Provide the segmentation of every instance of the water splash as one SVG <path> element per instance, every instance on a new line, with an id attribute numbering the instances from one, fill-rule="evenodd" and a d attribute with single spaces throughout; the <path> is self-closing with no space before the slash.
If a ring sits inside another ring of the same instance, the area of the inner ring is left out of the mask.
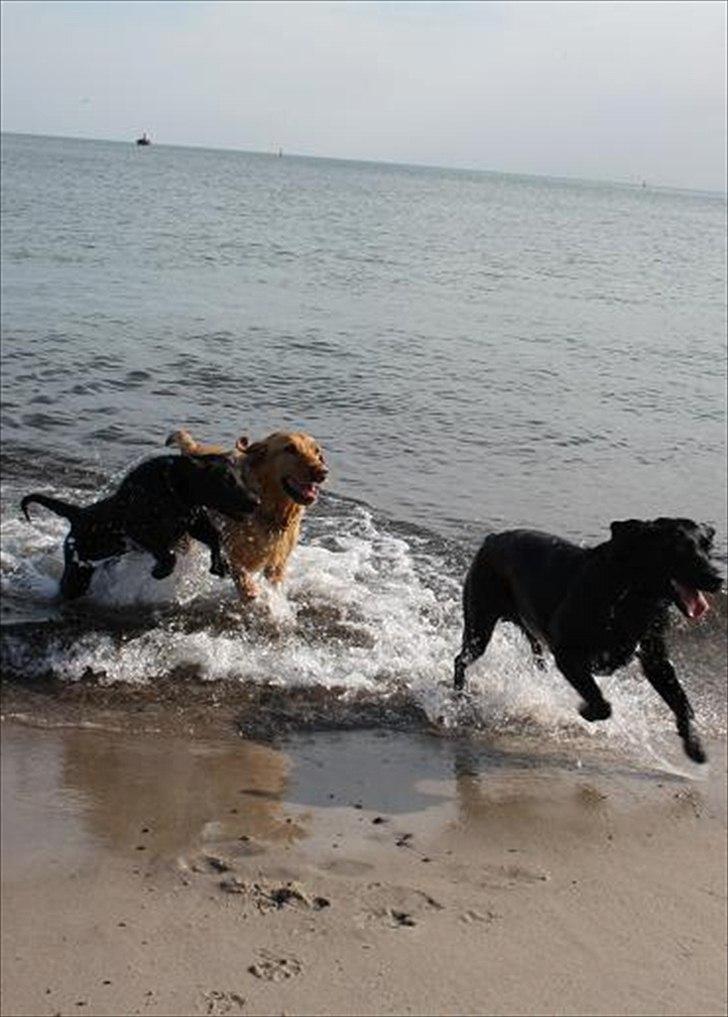
<path id="1" fill-rule="evenodd" d="M 209 576 L 207 550 L 194 545 L 170 578 L 158 582 L 150 576 L 151 558 L 136 552 L 97 570 L 88 599 L 66 606 L 56 600 L 64 522 L 40 513 L 31 524 L 8 517 L 4 531 L 1 581 L 14 618 L 27 624 L 5 626 L 2 644 L 4 668 L 27 679 L 50 675 L 72 684 L 92 674 L 102 684 L 147 688 L 153 694 L 156 683 L 190 677 L 208 683 L 223 681 L 321 693 L 327 690 L 354 703 L 384 704 L 399 696 L 442 731 L 479 730 L 495 735 L 544 738 L 575 745 L 615 745 L 631 756 L 660 755 L 654 744 L 655 732 L 674 736 L 672 717 L 634 665 L 600 682 L 615 711 L 609 722 L 591 726 L 578 717 L 577 697 L 551 663 L 544 672 L 535 669 L 527 642 L 515 626 L 499 625 L 485 656 L 469 669 L 467 699 L 456 699 L 451 690 L 452 662 L 461 634 L 460 594 L 463 556 L 433 536 L 382 520 L 362 504 L 329 499 L 293 556 L 285 588 L 276 590 L 263 582 L 260 600 L 251 607 L 240 606 L 230 581 Z M 725 732 L 725 712 L 701 681 L 700 660 L 691 658 L 685 680 L 701 717 L 716 732 Z"/>

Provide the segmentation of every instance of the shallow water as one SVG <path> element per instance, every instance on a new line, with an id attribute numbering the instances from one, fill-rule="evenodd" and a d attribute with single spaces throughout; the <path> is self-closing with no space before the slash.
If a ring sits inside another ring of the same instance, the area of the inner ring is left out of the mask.
<path id="1" fill-rule="evenodd" d="M 687 515 L 714 523 L 725 559 L 725 200 L 722 196 L 508 176 L 175 148 L 5 136 L 2 149 L 3 207 L 3 662 L 15 675 L 147 685 L 174 677 L 339 689 L 380 702 L 401 694 L 435 723 L 459 724 L 447 687 L 459 635 L 459 587 L 470 555 L 487 531 L 524 524 L 588 541 L 602 539 L 612 518 Z M 167 433 L 182 424 L 212 441 L 294 425 L 316 434 L 333 468 L 327 492 L 311 512 L 283 594 L 266 589 L 260 607 L 241 614 L 229 583 L 210 578 L 202 554 L 191 554 L 168 581 L 155 583 L 142 556 L 130 556 L 97 574 L 89 603 L 61 608 L 55 600 L 64 524 L 38 509 L 29 525 L 18 514 L 18 497 L 36 488 L 86 501 L 109 489 L 132 463 L 161 450 Z M 672 732 L 671 717 L 630 670 L 605 682 L 617 709 L 609 724 L 587 727 L 575 713 L 573 695 L 555 671 L 535 673 L 522 638 L 504 625 L 473 674 L 475 724 L 497 732 L 534 729 L 570 742 L 605 740 L 630 752 L 656 751 L 652 732 Z M 682 674 L 708 731 L 725 732 L 725 600 L 694 637 L 676 636 Z"/>
<path id="2" fill-rule="evenodd" d="M 64 872 L 83 870 L 101 853 L 131 854 L 140 863 L 178 858 L 198 848 L 214 853 L 218 845 L 234 845 L 247 855 L 261 855 L 277 845 L 330 846 L 330 829 L 317 811 L 330 811 L 360 836 L 385 831 L 394 839 L 401 817 L 427 828 L 463 825 L 493 838 L 493 811 L 499 811 L 506 826 L 514 813 L 524 824 L 549 816 L 552 823 L 567 809 L 572 831 L 579 817 L 587 828 L 608 796 L 611 813 L 635 813 L 673 795 L 690 808 L 684 781 L 654 769 L 622 769 L 608 765 L 576 766 L 570 757 L 542 751 L 538 757 L 485 750 L 468 743 L 395 732 L 336 732 L 292 739 L 284 751 L 249 742 L 162 737 L 67 728 L 40 733 L 21 725 L 7 725 L 2 739 L 3 877 L 5 884 L 39 871 L 61 878 Z M 712 779 L 693 789 L 715 814 L 725 814 L 724 751 Z M 602 783 L 609 789 L 609 796 L 594 789 Z"/>

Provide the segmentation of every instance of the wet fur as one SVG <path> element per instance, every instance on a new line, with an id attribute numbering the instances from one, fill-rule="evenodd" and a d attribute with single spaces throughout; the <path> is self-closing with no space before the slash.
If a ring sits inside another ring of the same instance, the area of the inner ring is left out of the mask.
<path id="1" fill-rule="evenodd" d="M 289 558 L 298 542 L 305 506 L 294 500 L 282 485 L 288 475 L 312 484 L 322 484 L 328 473 L 321 450 L 313 438 L 302 432 L 276 432 L 260 441 L 249 444 L 246 438 L 239 438 L 234 447 L 226 453 L 237 466 L 245 480 L 258 494 L 261 503 L 252 514 L 243 520 L 216 519 L 230 570 L 241 599 L 247 601 L 255 598 L 259 591 L 253 575 L 261 572 L 275 586 L 284 580 Z M 221 447 L 197 442 L 187 430 L 178 430 L 168 437 L 166 444 L 178 447 L 184 455 L 194 457 Z"/>
<path id="2" fill-rule="evenodd" d="M 663 518 L 652 521 L 631 520 L 611 523 L 612 539 L 593 548 L 584 548 L 548 534 L 523 529 L 488 536 L 475 557 L 466 578 L 463 597 L 464 627 L 461 651 L 455 659 L 454 687 L 459 691 L 465 686 L 465 668 L 484 653 L 498 620 L 514 622 L 526 633 L 539 666 L 543 667 L 543 644 L 552 651 L 558 669 L 584 699 L 580 714 L 590 722 L 608 718 L 612 711 L 592 675 L 611 673 L 637 655 L 646 678 L 673 711 L 686 754 L 696 762 L 705 762 L 705 754 L 692 723 L 694 712 L 669 660 L 665 639 L 669 605 L 676 600 L 671 581 L 675 579 L 698 590 L 717 591 L 722 581 L 710 561 L 713 529 L 690 520 Z"/>
<path id="3" fill-rule="evenodd" d="M 216 507 L 241 517 L 254 509 L 258 500 L 244 485 L 225 456 L 208 455 L 193 461 L 170 455 L 148 460 L 131 471 L 122 481 L 114 495 L 82 507 L 37 492 L 22 498 L 21 507 L 27 519 L 29 505 L 36 503 L 69 520 L 71 527 L 64 543 L 64 569 L 60 586 L 61 597 L 75 600 L 87 591 L 96 567 L 101 561 L 120 556 L 137 547 L 150 553 L 156 559 L 151 574 L 158 579 L 171 575 L 176 563 L 175 546 L 186 534 L 204 543 L 211 551 L 211 573 L 224 576 L 228 570 L 221 555 L 220 538 L 207 513 L 205 506 Z"/>

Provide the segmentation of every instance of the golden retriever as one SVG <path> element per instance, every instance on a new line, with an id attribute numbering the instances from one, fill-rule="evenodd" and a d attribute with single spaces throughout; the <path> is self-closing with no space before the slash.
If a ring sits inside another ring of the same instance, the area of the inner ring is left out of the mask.
<path id="1" fill-rule="evenodd" d="M 283 580 L 288 560 L 298 541 L 304 510 L 315 502 L 320 484 L 325 481 L 328 472 L 322 451 L 315 439 L 302 432 L 275 432 L 262 440 L 249 444 L 247 438 L 239 438 L 232 450 L 225 451 L 219 446 L 197 442 L 187 430 L 179 430 L 169 436 L 165 444 L 178 447 L 183 454 L 194 456 L 222 452 L 240 464 L 243 478 L 260 498 L 260 506 L 241 522 L 215 513 L 215 522 L 219 529 L 231 573 L 241 598 L 246 601 L 254 599 L 260 591 L 252 575 L 261 572 L 272 584 L 279 585 Z"/>

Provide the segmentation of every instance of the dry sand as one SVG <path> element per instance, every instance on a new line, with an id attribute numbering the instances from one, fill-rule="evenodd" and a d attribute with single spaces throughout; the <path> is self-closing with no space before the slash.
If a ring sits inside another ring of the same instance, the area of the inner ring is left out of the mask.
<path id="1" fill-rule="evenodd" d="M 98 1014 L 724 1014 L 726 1010 L 726 856 L 725 745 L 712 745 L 712 768 L 703 779 L 636 770 L 616 763 L 497 755 L 475 745 L 411 733 L 355 732 L 297 736 L 282 750 L 229 737 L 216 739 L 58 728 L 47 730 L 7 721 L 3 726 L 2 1013 L 6 1015 Z"/>

